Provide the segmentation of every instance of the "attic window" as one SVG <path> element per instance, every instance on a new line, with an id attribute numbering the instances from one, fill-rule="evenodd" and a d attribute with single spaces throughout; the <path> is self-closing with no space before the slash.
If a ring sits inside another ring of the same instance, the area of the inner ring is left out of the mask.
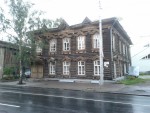
<path id="1" fill-rule="evenodd" d="M 142 58 L 143 59 L 150 59 L 150 54 L 148 54 L 148 55 Z"/>

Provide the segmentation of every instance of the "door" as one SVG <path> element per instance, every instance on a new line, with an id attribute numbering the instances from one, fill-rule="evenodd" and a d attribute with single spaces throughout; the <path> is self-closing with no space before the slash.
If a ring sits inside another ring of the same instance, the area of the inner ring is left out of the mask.
<path id="1" fill-rule="evenodd" d="M 34 78 L 43 78 L 43 65 L 33 65 L 31 68 L 31 77 Z"/>

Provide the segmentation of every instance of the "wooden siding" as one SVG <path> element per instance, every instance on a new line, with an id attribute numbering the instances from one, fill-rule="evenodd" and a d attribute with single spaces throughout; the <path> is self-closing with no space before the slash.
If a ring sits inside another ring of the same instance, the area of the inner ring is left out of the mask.
<path id="1" fill-rule="evenodd" d="M 98 23 L 94 23 L 92 24 L 88 23 L 85 25 L 77 25 L 69 27 L 65 29 L 59 30 L 53 30 L 45 32 L 47 33 L 42 33 L 37 35 L 38 39 L 40 36 L 43 40 L 46 39 L 47 41 L 43 49 L 42 55 L 40 56 L 43 61 L 43 77 L 65 78 L 69 78 L 92 79 L 99 79 L 99 76 L 94 76 L 94 66 L 93 61 L 97 59 L 99 59 L 99 50 L 97 49 L 93 49 L 92 46 L 92 41 L 93 43 L 92 37 L 94 34 L 99 32 L 98 25 Z M 103 24 L 103 44 L 104 58 L 104 62 L 108 62 L 109 63 L 108 67 L 104 67 L 104 79 L 112 80 L 116 77 L 121 77 L 124 73 L 123 66 L 125 64 L 130 65 L 131 60 L 130 59 L 130 53 L 129 48 L 130 42 L 125 37 L 124 38 L 125 34 L 124 32 L 122 36 L 121 30 L 115 29 L 109 21 L 109 24 Z M 77 37 L 80 36 L 85 36 L 85 50 L 77 50 Z M 49 50 L 49 41 L 54 38 L 57 39 L 57 51 L 54 53 L 50 53 Z M 78 69 L 77 65 L 80 60 L 86 61 L 85 62 L 85 68 L 86 72 L 85 75 L 78 75 Z M 52 58 L 53 59 L 54 59 L 56 63 L 56 74 L 54 75 L 49 75 L 49 69 L 48 65 Z M 63 61 L 65 60 L 69 60 L 70 62 L 70 74 L 68 75 L 63 75 Z M 70 46 L 70 51 L 65 52 L 64 50 L 63 52 L 63 41 L 62 43 L 63 38 L 70 38 L 70 42 L 71 48 Z M 118 41 L 120 41 L 126 45 L 128 49 L 127 54 L 123 54 L 122 50 L 122 45 L 120 46 Z M 115 34 L 115 46 L 116 50 L 114 52 L 112 45 L 113 44 L 112 39 L 112 35 Z M 116 76 L 114 74 L 114 62 L 116 62 Z M 121 49 L 120 50 L 119 46 L 121 47 Z"/>

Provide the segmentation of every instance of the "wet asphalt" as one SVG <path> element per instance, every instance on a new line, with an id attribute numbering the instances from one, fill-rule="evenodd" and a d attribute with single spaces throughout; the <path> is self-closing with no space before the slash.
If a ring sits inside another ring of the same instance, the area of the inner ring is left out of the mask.
<path id="1" fill-rule="evenodd" d="M 123 94 L 103 93 L 98 93 L 81 91 L 67 90 L 53 89 L 41 88 L 15 87 L 0 87 L 0 113 L 150 113 L 150 97 L 148 96 L 125 95 Z"/>

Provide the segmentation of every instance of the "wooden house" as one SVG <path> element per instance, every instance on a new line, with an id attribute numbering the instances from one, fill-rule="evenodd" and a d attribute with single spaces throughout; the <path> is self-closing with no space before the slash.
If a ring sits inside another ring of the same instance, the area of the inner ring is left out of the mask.
<path id="1" fill-rule="evenodd" d="M 45 28 L 44 32 L 42 31 L 36 31 L 34 32 L 37 45 L 36 50 L 37 54 L 36 58 L 36 63 L 32 67 L 32 78 L 56 78 L 61 79 L 65 78 L 72 79 L 89 79 L 100 80 L 100 73 L 99 50 L 99 21 L 92 21 L 87 18 L 86 17 L 82 23 L 70 26 L 64 21 L 58 28 L 54 28 L 50 29 Z M 132 43 L 129 36 L 127 34 L 116 18 L 110 18 L 102 20 L 103 47 L 104 58 L 103 62 L 104 66 L 104 79 L 111 80 L 125 75 L 128 71 L 131 64 L 130 51 L 130 46 Z M 45 44 L 42 47 L 37 44 L 41 42 Z"/>
<path id="2" fill-rule="evenodd" d="M 17 51 L 18 53 L 18 48 L 13 44 L 8 42 L 0 41 L 0 78 L 2 78 L 3 74 L 4 67 L 5 68 L 11 67 L 15 67 L 18 65 L 15 55 L 16 57 Z"/>

